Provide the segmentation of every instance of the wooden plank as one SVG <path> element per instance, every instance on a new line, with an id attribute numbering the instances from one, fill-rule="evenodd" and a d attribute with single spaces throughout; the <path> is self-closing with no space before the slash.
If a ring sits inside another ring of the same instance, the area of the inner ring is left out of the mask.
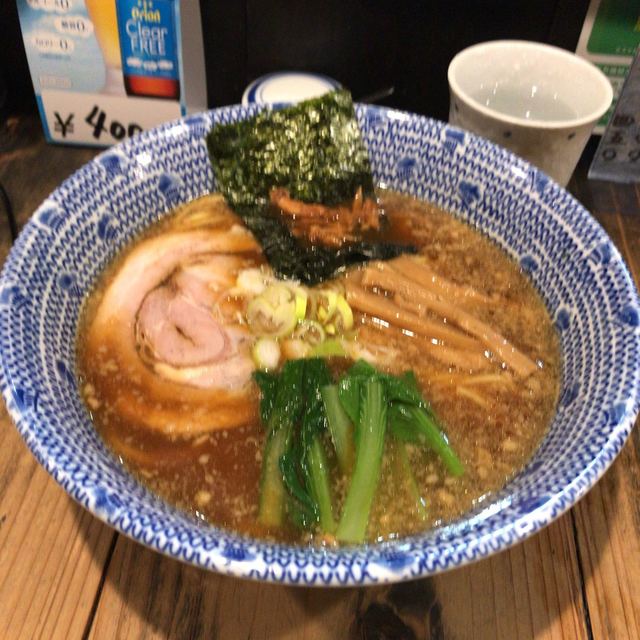
<path id="1" fill-rule="evenodd" d="M 619 457 L 602 479 L 575 508 L 580 555 L 585 577 L 585 589 L 594 638 L 622 639 L 640 637 L 640 600 L 637 587 L 640 582 L 640 434 L 637 425 Z M 596 212 L 596 216 L 617 245 L 630 268 L 637 286 L 640 280 L 640 194 L 636 188 L 636 215 L 625 215 L 621 210 L 617 188 L 611 187 L 612 199 L 616 211 L 609 213 Z"/>
<path id="2" fill-rule="evenodd" d="M 24 444 L 10 421 L 3 404 L 0 399 L 0 599 L 0 638 L 81 638 L 88 623 L 101 581 L 104 563 L 116 534 L 74 503 L 37 463 Z M 97 153 L 95 149 L 71 149 L 44 143 L 37 117 L 21 116 L 7 121 L 0 132 L 0 177 L 10 199 L 19 225 L 25 224 L 36 207 L 64 178 Z M 0 265 L 9 249 L 9 230 L 3 217 L 0 226 Z"/>
<path id="3" fill-rule="evenodd" d="M 0 232 L 0 265 L 2 265 L 8 255 L 11 245 L 9 232 L 9 228 L 4 218 L 4 214 L 0 214 L 0 229 L 3 229 Z"/>
<path id="4" fill-rule="evenodd" d="M 616 214 L 617 231 L 616 236 L 621 251 L 634 278 L 636 286 L 640 288 L 640 204 L 634 216 L 625 216 L 619 213 Z M 640 203 L 640 188 L 636 185 L 636 193 L 638 196 L 638 202 Z"/>
<path id="5" fill-rule="evenodd" d="M 38 464 L 23 443 L 3 408 L 0 413 L 0 545 L 0 637 L 14 639 L 39 637 L 46 638 L 81 638 L 90 616 L 111 542 L 116 534 L 74 503 Z"/>
<path id="6" fill-rule="evenodd" d="M 572 512 L 520 546 L 472 566 L 429 579 L 381 588 L 334 590 L 302 589 L 250 583 L 203 572 L 163 557 L 115 534 L 74 504 L 37 465 L 0 408 L 0 637 L 80 638 L 88 626 L 91 637 L 334 638 L 352 637 L 435 638 L 588 638 L 582 594 L 582 574 L 594 638 L 640 638 L 640 599 L 635 588 L 640 578 L 640 437 L 637 429 L 618 460 L 604 478 Z M 16 140 L 27 139 L 26 151 L 18 144 L 0 157 L 0 174 L 9 186 L 21 223 L 59 179 L 94 153 L 45 146 L 38 136 L 19 130 Z M 640 216 L 620 214 L 629 209 L 629 190 L 621 200 L 613 187 L 580 182 L 578 190 L 586 184 L 585 199 L 622 251 L 638 282 L 640 263 Z M 103 569 L 116 539 L 114 551 L 93 619 L 92 608 L 100 587 Z M 46 163 L 36 162 L 43 152 L 49 155 Z M 48 167 L 62 163 L 63 169 L 51 172 Z M 579 545 L 575 548 L 573 516 Z M 0 224 L 0 240 L 4 243 L 4 228 Z"/>
<path id="7" fill-rule="evenodd" d="M 491 559 L 433 578 L 391 586 L 355 589 L 317 589 L 258 584 L 209 574 L 161 556 L 119 536 L 90 634 L 91 638 L 116 637 L 174 638 L 179 637 L 317 639 L 347 637 L 440 638 L 565 638 L 578 639 L 587 637 L 571 517 L 567 515 L 531 540 Z"/>
<path id="8" fill-rule="evenodd" d="M 588 638 L 582 599 L 580 576 L 574 542 L 571 514 L 568 514 L 532 538 L 510 550 L 464 569 L 435 578 L 436 591 L 442 606 L 441 625 L 445 632 L 443 637 L 466 638 L 550 638 Z"/>
<path id="9" fill-rule="evenodd" d="M 50 193 L 64 180 L 98 153 L 99 149 L 48 144 L 43 137 L 40 123 L 37 116 L 22 115 L 8 119 L 0 129 L 0 179 L 10 200 L 19 230 L 27 222 L 35 210 Z M 0 210 L 0 260 L 4 259 L 9 243 L 9 229 L 5 222 L 4 212 Z"/>
<path id="10" fill-rule="evenodd" d="M 587 598 L 594 637 L 614 639 L 640 638 L 640 599 L 637 594 L 640 581 L 640 513 L 639 509 L 640 487 L 638 452 L 640 448 L 640 438 L 637 428 L 619 458 L 605 476 L 579 504 L 575 510 L 581 558 L 584 568 Z"/>
<path id="11" fill-rule="evenodd" d="M 357 590 L 302 589 L 261 584 L 233 579 L 202 571 L 162 556 L 122 537 L 118 539 L 89 638 L 99 639 L 108 637 L 191 638 L 333 638 L 343 637 L 345 626 L 349 624 Z"/>

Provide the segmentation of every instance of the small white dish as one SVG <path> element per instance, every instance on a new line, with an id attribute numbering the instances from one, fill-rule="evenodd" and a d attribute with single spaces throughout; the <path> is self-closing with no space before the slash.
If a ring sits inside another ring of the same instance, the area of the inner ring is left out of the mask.
<path id="1" fill-rule="evenodd" d="M 255 104 L 288 105 L 318 96 L 341 87 L 340 83 L 330 77 L 318 74 L 298 72 L 278 72 L 265 75 L 253 81 L 245 90 L 242 97 L 242 104 L 246 106 Z"/>
<path id="2" fill-rule="evenodd" d="M 563 49 L 535 42 L 503 40 L 477 44 L 457 54 L 449 64 L 448 77 L 451 97 L 449 123 L 472 131 L 508 148 L 539 167 L 563 186 L 567 184 L 595 124 L 611 105 L 613 93 L 609 80 L 594 65 Z"/>

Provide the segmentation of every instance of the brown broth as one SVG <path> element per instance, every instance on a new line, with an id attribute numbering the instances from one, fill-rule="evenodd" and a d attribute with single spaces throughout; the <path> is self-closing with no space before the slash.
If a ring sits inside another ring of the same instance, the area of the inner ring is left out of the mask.
<path id="1" fill-rule="evenodd" d="M 390 362 L 389 371 L 413 369 L 428 400 L 443 423 L 451 443 L 466 467 L 466 474 L 458 479 L 448 476 L 439 460 L 431 453 L 414 446 L 406 446 L 409 460 L 429 515 L 426 520 L 420 518 L 408 491 L 399 483 L 392 445 L 387 445 L 381 479 L 368 530 L 369 540 L 393 538 L 423 530 L 459 516 L 488 494 L 501 488 L 527 461 L 538 446 L 553 415 L 557 401 L 561 361 L 557 336 L 542 300 L 515 263 L 481 234 L 434 206 L 386 191 L 380 194 L 388 222 L 384 240 L 416 245 L 435 272 L 457 283 L 471 285 L 486 295 L 496 297 L 500 304 L 465 303 L 465 309 L 492 326 L 538 364 L 537 370 L 523 382 L 505 375 L 501 380 L 461 375 L 429 356 L 413 338 L 400 332 L 373 328 L 364 314 L 355 313 L 360 342 L 400 350 L 402 365 Z M 130 385 L 125 372 L 108 371 L 108 355 L 87 351 L 83 339 L 102 294 L 122 258 L 106 271 L 86 303 L 78 339 L 78 366 L 81 388 L 96 428 L 123 463 L 148 487 L 171 502 L 212 523 L 244 533 L 308 544 L 315 537 L 292 530 L 266 531 L 256 521 L 264 430 L 257 420 L 238 428 L 193 437 L 167 436 L 151 432 L 122 417 L 104 398 Z M 335 507 L 340 508 L 349 481 L 333 471 Z M 176 218 L 167 218 L 146 234 L 157 234 L 172 228 Z"/>

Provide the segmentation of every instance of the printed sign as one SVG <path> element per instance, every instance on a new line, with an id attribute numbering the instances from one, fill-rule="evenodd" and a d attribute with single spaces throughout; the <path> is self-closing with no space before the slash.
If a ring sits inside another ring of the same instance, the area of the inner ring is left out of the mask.
<path id="1" fill-rule="evenodd" d="M 598 179 L 626 183 L 640 182 L 640 54 L 638 54 L 629 71 L 611 119 L 604 133 L 597 149 L 588 174 L 590 179 Z"/>
<path id="2" fill-rule="evenodd" d="M 188 28 L 190 40 L 201 37 L 198 0 L 100 0 L 18 0 L 18 10 L 28 61 L 46 135 L 51 142 L 82 143 L 105 146 L 188 112 L 200 111 L 206 108 L 206 90 L 204 80 L 204 59 L 185 61 L 180 45 L 182 28 Z M 180 4 L 194 22 L 188 25 L 181 24 Z"/>
<path id="3" fill-rule="evenodd" d="M 180 106 L 177 102 L 155 99 L 126 99 L 98 93 L 94 94 L 87 93 L 74 95 L 73 103 L 69 101 L 69 92 L 45 90 L 41 95 L 44 115 L 50 139 L 57 142 L 86 142 L 98 145 L 112 145 L 165 121 L 173 120 L 180 116 Z"/>

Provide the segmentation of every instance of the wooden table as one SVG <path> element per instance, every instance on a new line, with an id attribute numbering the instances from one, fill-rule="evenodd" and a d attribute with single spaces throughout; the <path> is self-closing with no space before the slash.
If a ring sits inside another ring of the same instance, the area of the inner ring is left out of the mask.
<path id="1" fill-rule="evenodd" d="M 616 462 L 594 489 L 572 510 L 549 527 L 515 548 L 473 565 L 431 578 L 388 587 L 340 589 L 333 590 L 285 587 L 246 582 L 201 571 L 155 553 L 113 531 L 74 503 L 37 463 L 20 438 L 2 405 L 0 409 L 0 638 L 166 638 L 388 638 L 399 639 L 424 638 L 567 638 L 625 639 L 640 638 L 640 433 L 636 428 Z M 24 224 L 42 199 L 75 169 L 95 155 L 95 150 L 56 147 L 44 144 L 38 120 L 30 116 L 10 120 L 0 131 L 0 179 L 11 198 L 20 225 Z M 585 181 L 586 161 L 569 187 L 596 216 L 622 252 L 638 283 L 640 276 L 640 193 L 637 188 Z M 0 212 L 0 263 L 11 245 L 8 228 Z"/>

